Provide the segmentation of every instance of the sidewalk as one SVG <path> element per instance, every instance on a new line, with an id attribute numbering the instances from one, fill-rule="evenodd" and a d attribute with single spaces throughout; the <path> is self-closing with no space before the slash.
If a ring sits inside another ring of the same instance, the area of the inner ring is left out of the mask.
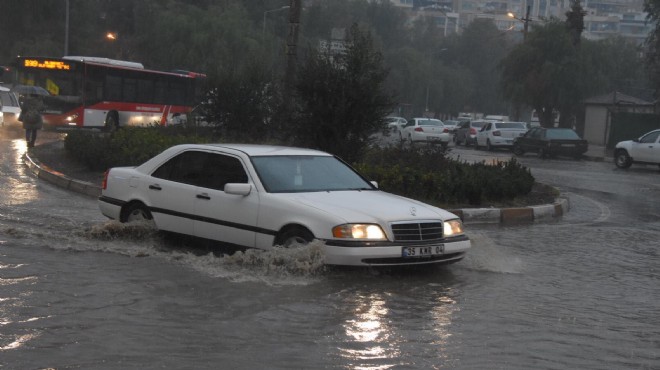
<path id="1" fill-rule="evenodd" d="M 83 165 L 72 161 L 66 154 L 61 137 L 45 134 L 37 142 L 37 146 L 25 153 L 24 162 L 38 178 L 42 179 L 62 188 L 92 197 L 98 197 L 101 193 L 100 185 L 103 178 L 103 172 L 91 172 Z M 559 198 L 552 204 L 545 204 L 536 206 L 513 208 L 475 208 L 453 209 L 448 210 L 461 218 L 465 224 L 512 224 L 546 222 L 558 218 L 569 211 L 569 201 L 564 198 Z M 593 160 L 605 160 L 606 156 L 604 151 L 596 150 L 589 156 Z"/>

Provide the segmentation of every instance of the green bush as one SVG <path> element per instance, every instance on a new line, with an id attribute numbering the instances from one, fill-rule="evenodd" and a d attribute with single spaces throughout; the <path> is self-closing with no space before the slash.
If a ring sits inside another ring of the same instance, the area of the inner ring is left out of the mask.
<path id="1" fill-rule="evenodd" d="M 529 170 L 513 159 L 493 165 L 482 163 L 468 163 L 447 158 L 443 150 L 433 147 L 418 149 L 388 147 L 390 148 L 372 148 L 360 163 L 354 166 L 368 178 L 376 180 L 382 190 L 439 205 L 466 205 L 479 206 L 486 202 L 509 200 L 529 193 L 535 181 Z"/>
<path id="2" fill-rule="evenodd" d="M 356 169 L 370 179 L 376 180 L 382 190 L 441 206 L 467 205 L 479 206 L 487 202 L 499 202 L 527 194 L 532 190 L 534 179 L 529 170 L 513 159 L 495 164 L 461 162 L 447 157 L 444 150 L 435 146 L 420 148 L 421 149 L 396 147 L 380 148 L 371 148 L 359 163 L 353 164 Z M 92 170 L 102 171 L 110 167 L 139 165 L 171 146 L 186 143 L 204 143 L 216 140 L 211 132 L 175 127 L 153 127 L 149 128 L 124 128 L 112 133 L 104 133 L 81 130 L 69 132 L 65 140 L 65 148 L 68 154 L 85 164 Z"/>
<path id="3" fill-rule="evenodd" d="M 111 133 L 105 133 L 94 131 L 76 130 L 67 134 L 64 143 L 66 152 L 92 170 L 101 171 L 111 167 L 122 166 L 137 166 L 171 146 L 187 143 L 201 143 L 209 141 L 209 136 L 202 136 L 196 131 L 191 131 L 178 127 L 161 127 L 155 126 L 143 128 L 123 128 Z"/>

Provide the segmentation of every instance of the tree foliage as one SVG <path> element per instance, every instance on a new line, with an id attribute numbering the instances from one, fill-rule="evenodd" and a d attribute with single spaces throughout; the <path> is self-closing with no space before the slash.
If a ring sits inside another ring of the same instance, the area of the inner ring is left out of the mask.
<path id="1" fill-rule="evenodd" d="M 325 53 L 310 48 L 308 59 L 300 66 L 297 88 L 300 110 L 295 128 L 296 142 L 301 145 L 320 149 L 336 154 L 350 162 L 358 160 L 362 155 L 371 135 L 383 127 L 383 118 L 392 110 L 393 102 L 391 95 L 382 89 L 388 71 L 384 68 L 382 54 L 374 49 L 372 37 L 355 25 L 350 29 L 346 42 L 346 53 Z"/>
<path id="2" fill-rule="evenodd" d="M 646 49 L 645 59 L 648 71 L 657 97 L 660 90 L 660 0 L 646 0 L 644 3 L 644 9 L 647 13 L 647 21 L 651 22 L 654 26 L 646 41 L 647 51 Z"/>

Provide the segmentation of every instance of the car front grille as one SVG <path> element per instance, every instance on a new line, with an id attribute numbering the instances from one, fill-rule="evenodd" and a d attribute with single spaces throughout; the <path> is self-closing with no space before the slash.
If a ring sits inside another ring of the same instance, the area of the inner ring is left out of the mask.
<path id="1" fill-rule="evenodd" d="M 394 236 L 396 241 L 430 241 L 443 239 L 443 222 L 425 222 L 423 223 L 399 223 L 391 225 Z"/>

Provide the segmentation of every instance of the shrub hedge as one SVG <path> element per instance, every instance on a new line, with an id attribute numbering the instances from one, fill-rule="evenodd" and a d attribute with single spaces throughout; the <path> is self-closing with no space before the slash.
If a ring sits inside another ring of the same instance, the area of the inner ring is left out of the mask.
<path id="1" fill-rule="evenodd" d="M 145 128 L 127 127 L 110 133 L 94 131 L 76 130 L 67 134 L 64 143 L 66 152 L 70 155 L 86 165 L 92 170 L 103 171 L 110 167 L 139 165 L 169 147 L 185 143 L 201 143 L 209 141 L 208 136 L 202 136 L 196 131 L 189 131 L 179 126 L 163 127 L 154 126 Z"/>
<path id="2" fill-rule="evenodd" d="M 354 167 L 368 178 L 378 181 L 380 189 L 396 194 L 438 205 L 464 205 L 479 206 L 486 202 L 498 202 L 511 199 L 530 192 L 535 181 L 529 170 L 514 159 L 492 165 L 462 162 L 447 157 L 445 151 L 435 146 L 418 148 L 398 147 L 372 147 Z M 111 133 L 107 133 L 79 130 L 70 132 L 65 139 L 65 149 L 68 154 L 85 164 L 92 170 L 101 171 L 111 167 L 139 165 L 169 147 L 177 144 L 215 142 L 220 141 L 210 132 L 175 127 L 124 128 Z"/>
<path id="3" fill-rule="evenodd" d="M 532 189 L 535 180 L 528 169 L 515 160 L 489 165 L 483 162 L 477 163 L 468 163 L 448 158 L 442 149 L 434 147 L 418 149 L 412 148 L 391 147 L 387 148 L 372 148 L 360 163 L 356 164 L 356 169 L 369 178 L 378 181 L 381 190 L 439 205 L 466 205 L 478 206 L 486 202 L 498 202 L 515 198 L 516 196 L 528 194 Z"/>

